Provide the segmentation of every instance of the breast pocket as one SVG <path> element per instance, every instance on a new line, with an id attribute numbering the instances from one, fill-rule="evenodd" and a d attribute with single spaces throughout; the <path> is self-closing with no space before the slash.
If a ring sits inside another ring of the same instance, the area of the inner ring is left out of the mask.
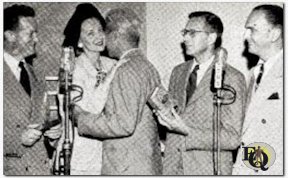
<path id="1" fill-rule="evenodd" d="M 267 113 L 265 114 L 271 115 L 271 117 L 275 117 L 279 116 L 278 117 L 282 115 L 283 117 L 283 108 L 284 104 L 282 99 L 278 98 L 280 99 L 268 99 L 265 101 L 265 105 L 264 106 L 263 111 Z"/>

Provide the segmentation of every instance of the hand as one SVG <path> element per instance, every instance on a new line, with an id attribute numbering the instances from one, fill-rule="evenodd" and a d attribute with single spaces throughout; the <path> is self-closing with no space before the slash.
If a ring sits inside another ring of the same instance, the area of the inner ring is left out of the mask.
<path id="1" fill-rule="evenodd" d="M 49 138 L 55 140 L 53 139 L 57 139 L 61 137 L 63 130 L 61 122 L 60 124 L 59 124 L 55 126 L 50 128 L 49 130 L 45 131 L 44 136 L 48 137 Z"/>
<path id="2" fill-rule="evenodd" d="M 31 124 L 27 126 L 27 130 L 24 131 L 21 136 L 21 141 L 23 145 L 28 146 L 32 146 L 35 142 L 41 138 L 42 132 L 36 129 L 42 126 L 39 125 L 41 124 Z"/>
<path id="3" fill-rule="evenodd" d="M 122 59 L 118 61 L 117 62 L 115 65 L 116 68 L 120 67 L 120 66 L 128 61 L 127 59 Z"/>
<path id="4" fill-rule="evenodd" d="M 175 124 L 175 121 L 176 119 L 168 117 L 167 117 L 169 113 L 164 113 L 160 111 L 156 110 L 153 110 L 153 111 L 158 118 L 159 123 L 164 126 L 169 130 L 173 130 L 173 124 Z M 177 113 L 176 117 L 178 116 L 180 117 Z"/>
<path id="5" fill-rule="evenodd" d="M 111 69 L 108 74 L 108 78 L 111 79 L 109 78 L 113 79 L 115 74 L 117 70 L 120 66 L 128 61 L 127 59 L 123 59 L 118 61 L 117 61 Z"/>
<path id="6" fill-rule="evenodd" d="M 182 120 L 180 116 L 179 116 L 175 110 L 176 109 L 171 109 L 171 113 L 167 113 L 166 114 L 159 111 L 153 111 L 156 115 L 158 118 L 159 123 L 167 128 L 168 130 L 173 131 L 180 133 L 184 135 L 188 135 L 188 131 L 189 129 Z M 169 114 L 170 114 L 172 113 L 171 117 L 169 117 Z"/>

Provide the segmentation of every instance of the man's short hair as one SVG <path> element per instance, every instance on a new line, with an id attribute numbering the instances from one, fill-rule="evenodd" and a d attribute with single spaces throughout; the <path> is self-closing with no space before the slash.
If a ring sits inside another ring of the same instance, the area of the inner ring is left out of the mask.
<path id="1" fill-rule="evenodd" d="M 265 15 L 266 18 L 269 23 L 275 27 L 277 27 L 281 29 L 282 31 L 283 27 L 283 8 L 279 6 L 275 5 L 261 5 L 254 8 L 253 11 L 262 11 Z"/>
<path id="2" fill-rule="evenodd" d="M 22 17 L 35 17 L 35 12 L 33 8 L 29 6 L 24 5 L 20 5 L 14 4 L 16 5 L 13 5 L 4 9 L 4 32 L 8 30 L 12 30 L 12 31 L 16 30 L 19 26 L 19 18 Z"/>
<path id="3" fill-rule="evenodd" d="M 114 9 L 109 11 L 106 16 L 106 22 L 107 24 L 106 29 L 106 33 L 116 32 L 123 36 L 131 46 L 138 47 L 139 42 L 140 38 L 140 33 L 141 21 L 138 17 L 132 10 L 127 8 L 122 8 L 124 9 L 118 8 L 120 9 Z"/>
<path id="4" fill-rule="evenodd" d="M 217 38 L 215 44 L 215 49 L 221 46 L 222 42 L 222 34 L 224 29 L 223 24 L 220 18 L 216 15 L 210 12 L 206 11 L 196 11 L 198 12 L 193 12 L 188 15 L 189 19 L 196 18 L 203 18 L 205 20 L 205 24 L 206 24 L 210 31 L 217 34 Z"/>

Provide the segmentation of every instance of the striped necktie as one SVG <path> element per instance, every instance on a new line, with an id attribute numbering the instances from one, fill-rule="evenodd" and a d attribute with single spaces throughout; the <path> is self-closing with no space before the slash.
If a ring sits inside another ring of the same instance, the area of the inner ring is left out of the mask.
<path id="1" fill-rule="evenodd" d="M 255 92 L 257 90 L 261 81 L 264 71 L 264 64 L 263 62 L 260 66 L 260 70 L 258 75 L 256 79 L 255 88 Z"/>

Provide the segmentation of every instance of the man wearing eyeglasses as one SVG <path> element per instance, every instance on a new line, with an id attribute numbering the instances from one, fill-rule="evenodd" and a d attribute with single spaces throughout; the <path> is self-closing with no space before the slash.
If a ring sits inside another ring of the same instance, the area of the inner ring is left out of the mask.
<path id="1" fill-rule="evenodd" d="M 214 109 L 213 98 L 214 94 L 211 90 L 213 87 L 213 69 L 218 58 L 218 53 L 221 49 L 221 38 L 223 31 L 223 25 L 219 17 L 210 12 L 199 12 L 194 12 L 189 15 L 189 19 L 185 28 L 182 32 L 183 33 L 184 43 L 187 55 L 191 56 L 194 58 L 175 67 L 170 78 L 169 90 L 178 101 L 178 113 L 190 129 L 188 137 L 168 131 L 164 156 L 164 175 L 213 175 L 215 172 L 213 161 L 215 162 L 212 152 L 214 143 L 213 138 L 213 124 L 215 108 Z M 221 154 L 220 171 L 221 175 L 228 175 L 232 173 L 232 150 L 235 150 L 240 144 L 240 137 L 244 114 L 246 84 L 244 76 L 234 68 L 227 64 L 224 66 L 225 74 L 223 83 L 227 86 L 233 88 L 236 93 L 234 102 L 226 105 L 222 105 L 221 111 L 220 134 L 221 146 L 220 144 Z"/>

